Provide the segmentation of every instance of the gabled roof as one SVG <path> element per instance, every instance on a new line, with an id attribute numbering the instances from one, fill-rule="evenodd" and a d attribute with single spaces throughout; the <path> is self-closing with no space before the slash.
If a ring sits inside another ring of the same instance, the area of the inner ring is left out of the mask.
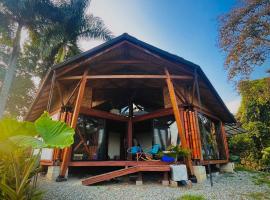
<path id="1" fill-rule="evenodd" d="M 96 55 L 101 52 L 119 43 L 126 41 L 142 48 L 160 57 L 176 64 L 184 65 L 191 69 L 191 71 L 197 71 L 199 77 L 204 80 L 205 83 L 214 95 L 216 97 L 217 101 L 224 110 L 226 112 L 223 114 L 227 116 L 225 121 L 231 123 L 235 122 L 234 116 L 230 112 L 219 95 L 202 70 L 200 66 L 193 63 L 180 57 L 153 46 L 138 39 L 126 33 L 121 35 L 96 47 L 89 50 L 85 52 L 75 56 L 59 64 L 55 65 L 49 70 L 41 87 L 42 88 L 48 81 L 50 76 L 52 76 L 52 71 L 67 67 L 67 65 L 73 64 Z M 28 112 L 26 119 L 30 116 L 36 102 L 36 99 Z M 38 99 L 39 93 L 36 98 Z"/>

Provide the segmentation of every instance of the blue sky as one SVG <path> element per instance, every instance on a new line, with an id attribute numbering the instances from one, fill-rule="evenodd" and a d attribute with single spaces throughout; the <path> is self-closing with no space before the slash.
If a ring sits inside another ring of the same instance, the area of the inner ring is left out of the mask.
<path id="1" fill-rule="evenodd" d="M 92 0 L 91 4 L 88 11 L 102 18 L 110 30 L 117 36 L 125 32 L 155 46 L 184 58 L 201 66 L 204 71 L 232 113 L 236 112 L 240 102 L 240 98 L 234 88 L 233 84 L 228 82 L 226 72 L 223 68 L 224 59 L 224 55 L 217 46 L 218 32 L 218 24 L 217 20 L 220 15 L 230 11 L 238 2 L 234 0 L 115 0 L 111 1 L 105 0 Z M 80 41 L 80 45 L 83 50 L 87 50 L 101 43 L 101 41 Z M 267 76 L 266 72 L 266 67 L 260 67 L 252 74 L 252 78 L 259 78 Z"/>

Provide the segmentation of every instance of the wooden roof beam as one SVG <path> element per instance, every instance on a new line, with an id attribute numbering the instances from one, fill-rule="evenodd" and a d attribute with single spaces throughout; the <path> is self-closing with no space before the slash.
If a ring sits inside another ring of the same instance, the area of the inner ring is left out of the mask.
<path id="1" fill-rule="evenodd" d="M 166 75 L 137 75 L 133 74 L 135 75 L 96 75 L 88 76 L 85 78 L 90 79 L 166 79 Z M 171 79 L 186 80 L 192 80 L 193 78 L 192 76 L 180 75 L 171 75 L 170 77 Z M 57 80 L 79 80 L 83 77 L 81 76 L 70 76 L 68 77 L 64 77 Z"/>

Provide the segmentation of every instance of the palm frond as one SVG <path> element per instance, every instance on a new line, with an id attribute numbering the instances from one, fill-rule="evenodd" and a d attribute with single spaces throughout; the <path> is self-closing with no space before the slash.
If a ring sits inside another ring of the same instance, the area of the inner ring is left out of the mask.
<path id="1" fill-rule="evenodd" d="M 106 41 L 110 40 L 114 37 L 112 33 L 105 25 L 102 19 L 98 17 L 96 17 L 91 14 L 92 15 L 86 15 L 82 26 L 80 32 L 80 37 L 86 39 L 99 39 L 106 40 Z"/>

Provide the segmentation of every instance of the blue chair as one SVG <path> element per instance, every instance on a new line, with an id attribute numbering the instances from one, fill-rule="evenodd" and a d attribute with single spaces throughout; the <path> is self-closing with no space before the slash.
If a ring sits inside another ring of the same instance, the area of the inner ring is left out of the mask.
<path id="1" fill-rule="evenodd" d="M 139 146 L 133 146 L 127 149 L 127 153 L 131 154 L 132 155 L 136 155 L 136 160 L 138 161 L 141 156 L 142 152 L 142 148 Z"/>
<path id="2" fill-rule="evenodd" d="M 160 145 L 158 144 L 154 144 L 149 152 L 151 155 L 155 155 L 158 154 L 158 153 L 160 149 Z"/>

